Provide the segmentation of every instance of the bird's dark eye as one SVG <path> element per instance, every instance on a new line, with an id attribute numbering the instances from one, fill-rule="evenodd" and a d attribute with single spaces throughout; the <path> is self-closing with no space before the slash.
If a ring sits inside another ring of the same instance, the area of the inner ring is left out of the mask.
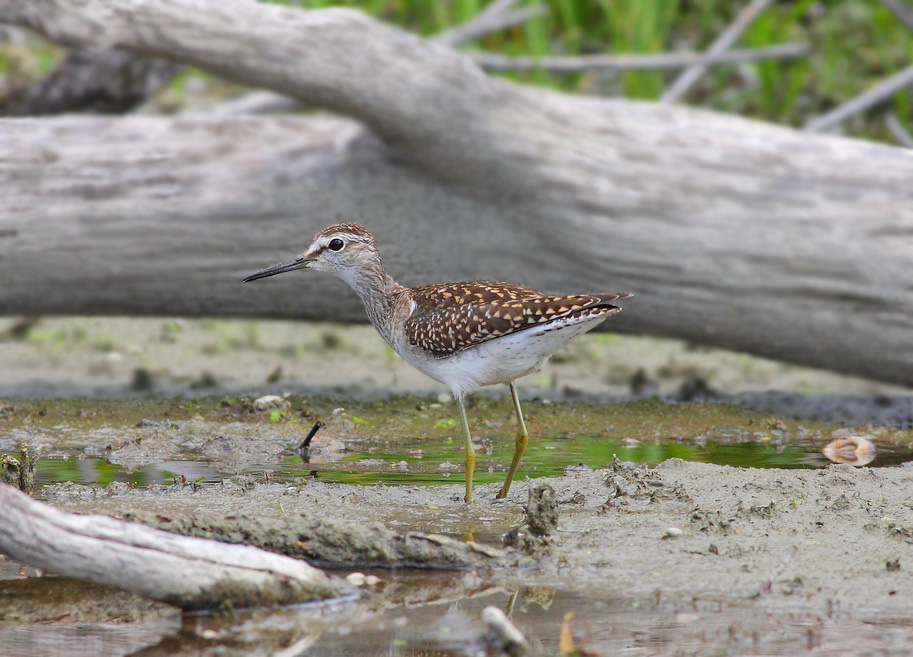
<path id="1" fill-rule="evenodd" d="M 344 241 L 338 238 L 334 238 L 328 243 L 328 248 L 333 251 L 340 251 L 344 246 Z"/>

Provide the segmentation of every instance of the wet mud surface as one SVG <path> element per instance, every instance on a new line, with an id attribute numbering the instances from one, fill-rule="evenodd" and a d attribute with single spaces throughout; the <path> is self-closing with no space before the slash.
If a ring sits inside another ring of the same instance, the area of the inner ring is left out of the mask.
<path id="1" fill-rule="evenodd" d="M 20 578 L 8 562 L 9 580 L 0 581 L 0 639 L 16 654 L 35 654 L 38 633 L 57 645 L 72 639 L 73 627 L 119 654 L 193 654 L 230 646 L 229 654 L 261 654 L 302 640 L 314 644 L 307 654 L 388 654 L 392 646 L 429 647 L 461 655 L 485 642 L 480 610 L 489 603 L 514 610 L 514 618 L 546 654 L 555 654 L 565 613 L 573 611 L 579 646 L 606 655 L 625 649 L 632 654 L 790 654 L 799 649 L 821 654 L 904 654 L 913 588 L 913 507 L 913 468 L 902 464 L 913 431 L 889 426 L 848 427 L 783 419 L 725 405 L 634 402 L 618 405 L 529 403 L 527 412 L 535 440 L 557 447 L 543 453 L 550 459 L 585 434 L 607 450 L 577 453 L 590 463 L 536 471 L 535 453 L 520 471 L 539 476 L 517 480 L 507 501 L 494 498 L 509 458 L 513 432 L 508 401 L 477 400 L 471 410 L 478 423 L 479 470 L 487 470 L 472 505 L 464 505 L 459 441 L 450 442 L 449 405 L 410 397 L 332 406 L 340 401 L 289 397 L 280 408 L 254 408 L 252 400 L 219 397 L 194 400 L 4 402 L 0 431 L 10 448 L 23 441 L 57 459 L 39 459 L 38 498 L 73 512 L 110 514 L 183 533 L 252 544 L 347 571 L 372 569 L 382 581 L 368 603 L 351 603 L 343 630 L 335 611 L 303 611 L 189 622 L 168 607 L 49 576 Z M 620 461 L 614 451 L 676 448 L 700 458 L 711 443 L 789 458 L 788 467 L 751 468 L 662 458 L 653 465 Z M 882 451 L 897 450 L 898 464 L 874 468 L 831 464 L 794 444 L 820 445 L 851 432 L 866 432 Z M 264 465 L 256 471 L 195 481 L 184 475 L 145 485 L 128 480 L 145 466 L 184 457 L 229 471 L 255 461 Z M 94 456 L 118 474 L 105 484 L 54 483 L 41 473 L 42 464 Z M 547 482 L 553 490 L 558 529 L 539 541 L 530 541 L 525 511 L 531 487 Z M 422 563 L 418 533 L 444 536 L 457 547 L 450 563 Z M 302 463 L 294 449 L 317 418 L 327 423 L 314 440 L 310 463 Z M 339 483 L 379 473 L 389 475 L 370 484 Z M 279 626 L 266 642 L 252 638 L 272 623 Z M 359 529 L 334 543 L 339 527 Z"/>
<path id="2" fill-rule="evenodd" d="M 908 493 L 913 487 L 913 468 L 862 469 L 844 465 L 806 471 L 757 470 L 671 460 L 652 469 L 624 462 L 600 471 L 577 466 L 562 477 L 548 480 L 558 502 L 559 524 L 551 543 L 551 557 L 535 564 L 536 577 L 563 577 L 595 588 L 610 585 L 628 595 L 710 596 L 715 599 L 764 600 L 794 596 L 823 614 L 826 606 L 841 603 L 859 611 L 869 608 L 902 612 L 913 595 L 913 578 L 902 574 L 907 561 L 913 559 L 913 510 Z M 48 501 L 67 510 L 110 513 L 148 522 L 174 515 L 218 508 L 234 510 L 225 534 L 275 547 L 282 532 L 296 536 L 295 516 L 363 525 L 400 521 L 417 531 L 435 533 L 452 528 L 436 518 L 449 514 L 460 519 L 459 527 L 497 545 L 500 535 L 522 524 L 530 485 L 544 480 L 519 482 L 507 501 L 496 500 L 497 485 L 479 486 L 477 503 L 465 506 L 460 485 L 421 487 L 370 487 L 315 483 L 297 487 L 281 484 L 148 490 L 117 487 L 92 496 L 76 486 L 59 486 L 48 490 Z M 364 566 L 378 565 L 374 556 L 362 556 L 365 545 L 339 546 L 335 560 Z M 248 536 L 240 537 L 236 525 L 248 525 Z"/>
<path id="3" fill-rule="evenodd" d="M 622 462 L 601 470 L 575 466 L 562 477 L 547 480 L 557 500 L 558 528 L 532 558 L 509 550 L 504 562 L 445 575 L 414 576 L 412 590 L 396 570 L 376 572 L 391 589 L 380 609 L 361 610 L 362 621 L 337 634 L 339 621 L 307 623 L 330 646 L 346 646 L 346 654 L 380 655 L 404 634 L 423 635 L 426 642 L 449 632 L 441 602 L 457 602 L 471 627 L 473 599 L 482 596 L 491 604 L 521 602 L 528 612 L 517 616 L 520 627 L 555 653 L 562 610 L 575 612 L 581 641 L 601 655 L 651 640 L 630 654 L 795 654 L 903 654 L 911 649 L 905 628 L 911 620 L 909 601 L 913 595 L 913 513 L 908 494 L 913 486 L 913 467 L 871 469 L 840 465 L 814 470 L 793 470 L 734 468 L 672 459 L 652 468 Z M 479 486 L 477 502 L 467 508 L 459 499 L 462 486 L 370 487 L 312 482 L 302 486 L 252 482 L 245 486 L 172 487 L 152 490 L 113 485 L 99 492 L 68 484 L 46 490 L 49 502 L 70 510 L 112 513 L 149 521 L 210 513 L 208 509 L 233 509 L 232 527 L 248 526 L 247 540 L 265 545 L 294 544 L 298 529 L 288 520 L 299 516 L 366 525 L 404 523 L 414 530 L 454 529 L 442 517 L 458 518 L 461 529 L 478 533 L 475 539 L 496 544 L 498 535 L 523 524 L 523 509 L 530 486 L 545 480 L 519 481 L 509 500 L 495 501 L 496 484 Z M 69 609 L 62 617 L 90 623 L 136 622 L 151 603 L 118 599 L 116 616 L 106 605 L 96 605 L 89 603 Z M 53 579 L 3 582 L 1 626 L 14 627 L 29 618 L 29 609 L 9 602 L 15 586 L 31 589 L 31 595 L 59 595 Z M 369 649 L 362 644 L 373 632 L 387 638 Z M 33 610 L 31 621 L 54 621 Z M 395 633 L 386 624 L 403 617 Z M 42 594 L 34 583 L 48 587 Z"/>
<path id="4" fill-rule="evenodd" d="M 75 512 L 110 514 L 184 533 L 247 542 L 333 567 L 336 575 L 358 570 L 380 578 L 363 600 L 212 616 L 182 615 L 172 608 L 101 587 L 71 581 L 0 559 L 0 653 L 12 655 L 262 655 L 279 653 L 316 655 L 473 654 L 492 650 L 480 613 L 489 604 L 506 611 L 530 640 L 534 654 L 557 655 L 562 631 L 578 648 L 599 655 L 909 655 L 913 591 L 913 435 L 910 400 L 896 389 L 686 349 L 660 363 L 637 351 L 627 361 L 612 350 L 623 342 L 587 343 L 523 388 L 532 441 L 508 500 L 495 499 L 511 454 L 515 426 L 508 398 L 482 395 L 468 408 L 478 455 L 475 503 L 463 504 L 462 457 L 453 404 L 435 388 L 418 388 L 419 396 L 390 396 L 418 382 L 344 331 L 341 345 L 319 333 L 312 335 L 229 333 L 223 328 L 160 328 L 163 344 L 187 346 L 223 338 L 234 358 L 218 366 L 219 345 L 167 360 L 156 341 L 130 346 L 137 333 L 123 332 L 101 345 L 62 324 L 59 352 L 41 342 L 42 322 L 11 361 L 29 385 L 5 371 L 0 402 L 0 453 L 18 454 L 21 442 L 39 450 L 36 497 Z M 872 467 L 828 464 L 821 447 L 850 435 L 866 435 L 877 448 Z M 340 394 L 308 394 L 313 368 L 353 349 L 361 359 L 325 376 L 337 382 Z M 455 546 L 451 563 L 421 563 L 420 535 L 439 535 Z M 232 372 L 257 371 L 265 380 L 249 398 L 231 383 Z M 553 494 L 535 493 L 541 522 L 530 527 L 525 509 L 532 488 L 547 482 Z M 105 397 L 29 398 L 40 388 L 100 393 Z M 324 423 L 305 462 L 295 449 L 316 421 Z M 152 372 L 152 391 L 132 389 L 137 366 Z M 368 367 L 375 382 L 365 389 L 345 377 Z M 558 525 L 548 536 L 532 536 L 554 514 Z M 278 355 L 285 359 L 278 381 L 265 382 L 275 371 Z M 268 405 L 254 406 L 258 395 L 278 393 Z M 207 386 L 194 387 L 204 369 L 212 374 Z M 40 375 L 52 356 L 60 369 Z M 331 543 L 340 530 L 350 531 L 348 540 Z M 634 364 L 642 356 L 647 364 L 642 376 Z M 766 385 L 793 392 L 763 392 Z M 754 390 L 732 383 L 754 381 Z"/>

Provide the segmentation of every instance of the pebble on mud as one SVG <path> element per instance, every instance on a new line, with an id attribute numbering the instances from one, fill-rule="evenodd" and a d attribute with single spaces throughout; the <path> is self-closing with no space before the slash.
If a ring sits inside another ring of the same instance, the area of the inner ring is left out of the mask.
<path id="1" fill-rule="evenodd" d="M 837 463 L 846 463 L 853 466 L 863 466 L 874 460 L 876 451 L 875 445 L 865 436 L 850 435 L 834 439 L 822 449 L 822 453 L 829 459 Z"/>
<path id="2" fill-rule="evenodd" d="M 360 572 L 352 572 L 345 578 L 348 583 L 356 587 L 362 587 L 366 586 L 371 587 L 375 586 L 380 583 L 381 579 L 373 575 L 366 575 Z"/>
<path id="3" fill-rule="evenodd" d="M 662 534 L 662 539 L 671 539 L 680 537 L 683 535 L 683 531 L 679 528 L 675 527 L 670 527 Z"/>
<path id="4" fill-rule="evenodd" d="M 494 606 L 488 606 L 482 610 L 482 620 L 488 627 L 490 632 L 494 635 L 496 644 L 501 653 L 515 657 L 519 657 L 529 654 L 530 648 L 528 641 L 522 633 L 500 609 Z"/>
<path id="5" fill-rule="evenodd" d="M 256 412 L 267 412 L 275 410 L 282 410 L 287 411 L 290 407 L 290 403 L 286 398 L 275 395 L 266 395 L 256 399 L 253 403 L 253 407 Z"/>

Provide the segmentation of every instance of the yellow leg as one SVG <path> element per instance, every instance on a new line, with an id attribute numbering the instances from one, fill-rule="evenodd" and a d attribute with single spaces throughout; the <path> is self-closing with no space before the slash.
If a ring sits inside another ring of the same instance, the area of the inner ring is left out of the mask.
<path id="1" fill-rule="evenodd" d="M 463 430 L 464 437 L 465 457 L 465 474 L 466 490 L 464 499 L 467 504 L 472 501 L 473 475 L 476 458 L 471 438 L 471 435 L 465 410 L 462 399 L 457 397 L 456 400 L 459 411 L 461 426 Z"/>
<path id="2" fill-rule="evenodd" d="M 509 489 L 519 464 L 521 458 L 528 444 L 529 434 L 523 416 L 515 385 L 512 381 L 509 385 L 513 403 L 518 422 L 518 429 L 512 461 L 505 481 L 497 496 L 499 498 L 504 498 L 508 496 Z"/>

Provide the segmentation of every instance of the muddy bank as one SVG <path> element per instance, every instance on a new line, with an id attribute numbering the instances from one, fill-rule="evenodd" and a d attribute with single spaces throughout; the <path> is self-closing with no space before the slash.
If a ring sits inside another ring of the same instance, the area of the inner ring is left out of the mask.
<path id="1" fill-rule="evenodd" d="M 572 468 L 565 476 L 550 480 L 559 504 L 560 523 L 549 557 L 540 559 L 532 575 L 538 579 L 559 578 L 581 590 L 611 588 L 632 597 L 657 595 L 680 601 L 706 600 L 760 605 L 770 612 L 783 605 L 820 614 L 835 606 L 849 613 L 889 613 L 907 616 L 913 589 L 913 515 L 908 493 L 913 485 L 913 468 L 857 469 L 842 464 L 820 470 L 795 471 L 744 469 L 672 460 L 652 469 L 627 463 L 603 470 Z M 385 522 L 428 531 L 440 530 L 440 516 L 458 516 L 462 528 L 492 542 L 522 521 L 522 507 L 530 482 L 519 482 L 509 501 L 496 501 L 497 485 L 479 486 L 477 504 L 467 507 L 460 501 L 461 486 L 407 487 L 362 487 L 311 482 L 303 486 L 255 483 L 245 487 L 173 487 L 162 490 L 145 490 L 116 486 L 96 494 L 74 486 L 60 486 L 47 491 L 50 503 L 72 510 L 123 514 L 139 509 L 161 516 L 232 506 L 235 516 L 276 520 L 250 524 L 251 540 L 263 545 L 281 544 L 282 519 L 299 515 L 361 523 Z M 297 539 L 294 526 L 286 543 L 293 545 Z M 154 522 L 148 512 L 132 516 Z M 237 535 L 236 525 L 224 531 Z"/>
<path id="2" fill-rule="evenodd" d="M 604 654 L 638 642 L 638 636 L 664 617 L 671 623 L 660 635 L 684 648 L 675 654 L 744 654 L 766 649 L 775 654 L 835 647 L 890 647 L 913 619 L 909 604 L 913 591 L 913 505 L 909 504 L 913 467 L 868 469 L 839 465 L 813 470 L 735 468 L 670 459 L 653 468 L 622 462 L 601 470 L 572 466 L 563 476 L 549 479 L 558 504 L 559 524 L 547 550 L 538 552 L 533 562 L 507 558 L 493 567 L 452 575 L 446 581 L 432 577 L 417 588 L 404 587 L 393 570 L 378 573 L 390 589 L 387 608 L 423 608 L 433 602 L 464 600 L 465 609 L 477 609 L 476 597 L 504 605 L 523 604 L 526 631 L 546 646 L 556 643 L 562 610 L 570 611 L 598 630 L 587 646 Z M 508 500 L 496 500 L 497 484 L 478 485 L 473 506 L 461 503 L 462 485 L 408 486 L 358 486 L 307 480 L 293 485 L 248 479 L 224 485 L 131 487 L 115 483 L 103 489 L 62 483 L 44 491 L 49 502 L 64 509 L 123 515 L 184 530 L 195 527 L 176 518 L 208 518 L 207 531 L 237 537 L 239 524 L 248 527 L 246 539 L 265 546 L 301 544 L 300 526 L 288 521 L 299 517 L 367 526 L 378 522 L 393 530 L 460 533 L 501 550 L 501 535 L 521 525 L 529 486 L 544 479 L 517 481 Z M 346 651 L 382 626 L 391 632 L 390 617 L 376 609 L 342 636 L 331 629 L 339 623 L 328 619 L 320 628 L 321 643 Z M 443 610 L 428 609 L 402 622 L 394 637 L 423 622 L 424 641 L 447 621 Z M 119 602 L 125 621 L 132 622 L 148 604 L 135 599 Z M 110 614 L 85 610 L 79 620 L 96 623 L 111 620 Z M 47 616 L 24 616 L 10 624 L 50 621 Z M 347 654 L 382 654 L 381 645 Z M 220 530 L 218 513 L 233 516 Z M 0 610 L 0 618 L 8 618 L 8 607 Z M 602 633 L 604 622 L 615 629 Z"/>
<path id="3" fill-rule="evenodd" d="M 78 633 L 83 646 L 115 639 L 106 654 L 202 654 L 207 650 L 248 656 L 305 642 L 313 655 L 386 655 L 403 647 L 463 652 L 478 641 L 481 608 L 490 603 L 509 611 L 545 654 L 555 654 L 565 612 L 575 613 L 578 644 L 600 654 L 908 654 L 913 588 L 913 507 L 908 500 L 913 478 L 913 402 L 896 389 L 678 344 L 605 336 L 580 341 L 538 375 L 522 381 L 532 439 L 508 501 L 494 499 L 510 456 L 515 428 L 509 400 L 496 395 L 475 397 L 469 410 L 478 457 L 476 504 L 463 505 L 462 456 L 453 404 L 445 394 L 385 352 L 369 329 L 302 326 L 285 323 L 177 323 L 137 320 L 43 320 L 18 337 L 0 337 L 0 355 L 5 365 L 0 392 L 0 452 L 17 452 L 21 441 L 40 449 L 37 496 L 68 510 L 119 515 L 185 533 L 245 541 L 321 562 L 378 565 L 377 555 L 408 557 L 409 533 L 441 534 L 494 562 L 442 573 L 385 568 L 377 572 L 381 606 L 344 610 L 260 612 L 235 618 L 182 621 L 167 607 L 27 571 L 0 570 L 0 642 L 10 654 L 34 655 L 40 643 L 63 651 Z M 554 487 L 559 528 L 534 558 L 503 548 L 502 537 L 522 526 L 528 487 L 544 478 Z M 819 448 L 848 433 L 866 433 L 877 445 L 876 468 L 827 467 Z M 360 540 L 326 546 L 306 531 L 322 525 L 365 527 Z M 23 400 L 37 391 L 99 393 L 107 398 Z M 324 424 L 305 463 L 294 450 L 317 420 Z M 253 398 L 290 391 L 322 393 L 286 396 L 274 408 L 254 409 Z M 673 404 L 653 398 L 610 405 L 604 401 L 630 395 L 674 395 Z M 265 643 L 251 627 L 285 628 Z M 733 398 L 763 411 L 716 402 Z M 644 464 L 612 466 L 613 456 Z M 408 389 L 420 396 L 390 396 Z"/>
<path id="4" fill-rule="evenodd" d="M 548 480 L 558 499 L 560 522 L 551 557 L 537 563 L 537 576 L 571 578 L 584 588 L 611 586 L 633 596 L 653 594 L 762 602 L 788 597 L 820 612 L 828 605 L 906 613 L 913 591 L 913 578 L 902 573 L 913 568 L 913 508 L 908 501 L 913 485 L 913 468 L 856 469 L 842 464 L 819 470 L 791 470 L 734 468 L 671 459 L 652 469 L 627 463 L 609 469 L 571 468 L 565 476 Z M 283 519 L 299 514 L 328 522 L 335 518 L 358 524 L 399 522 L 422 531 L 440 530 L 439 516 L 459 516 L 462 528 L 492 542 L 523 520 L 522 508 L 532 480 L 519 482 L 508 501 L 496 501 L 497 485 L 479 486 L 477 504 L 464 506 L 460 485 L 424 487 L 388 486 L 366 487 L 310 482 L 302 486 L 256 483 L 243 487 L 171 487 L 161 490 L 130 489 L 121 485 L 91 496 L 77 486 L 59 486 L 48 490 L 48 501 L 69 510 L 121 514 L 140 509 L 161 516 L 231 506 L 236 517 L 225 533 L 237 535 L 236 521 L 245 516 L 262 519 L 250 526 L 251 539 L 263 545 L 278 544 Z M 153 516 L 141 513 L 132 517 L 150 521 Z"/>

